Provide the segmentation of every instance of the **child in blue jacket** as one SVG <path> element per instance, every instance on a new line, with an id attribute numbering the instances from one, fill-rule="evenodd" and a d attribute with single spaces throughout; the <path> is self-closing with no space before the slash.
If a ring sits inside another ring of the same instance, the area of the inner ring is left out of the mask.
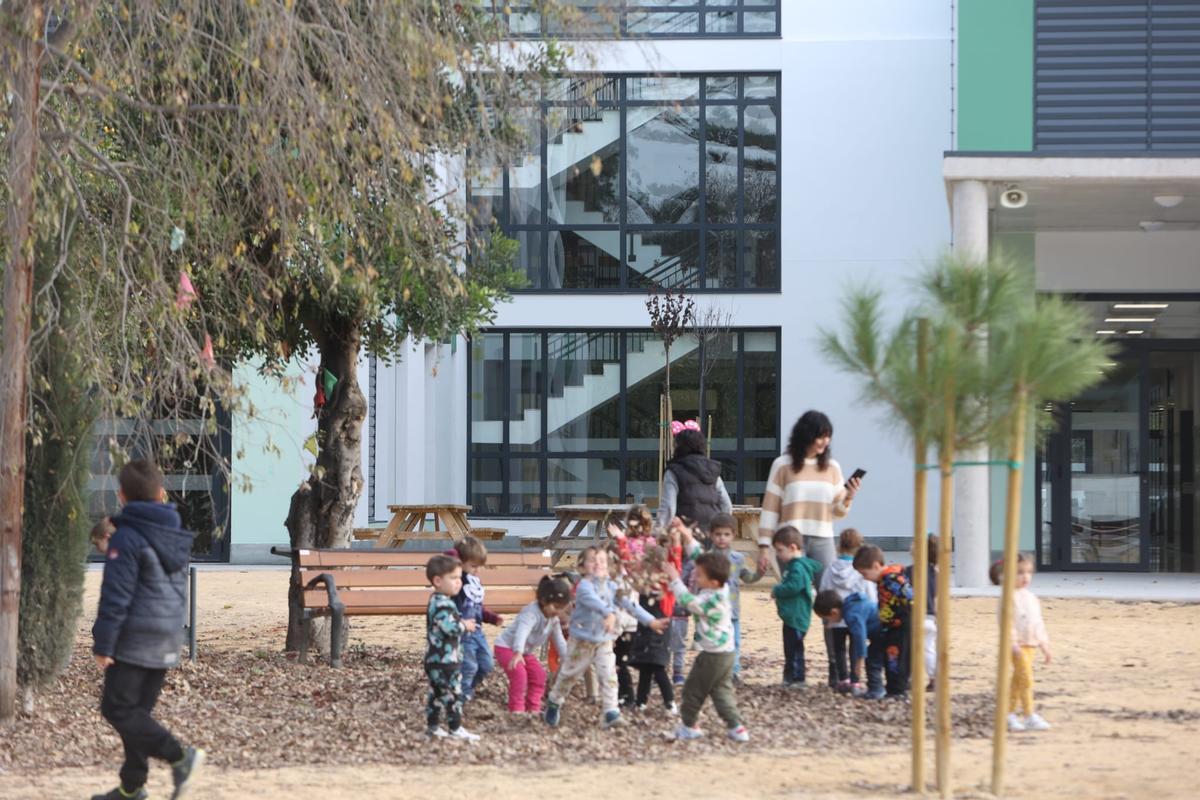
<path id="1" fill-rule="evenodd" d="M 485 546 L 473 536 L 468 536 L 455 544 L 454 551 L 462 565 L 462 588 L 453 599 L 462 620 L 474 620 L 475 628 L 462 637 L 462 650 L 461 673 L 463 699 L 469 701 L 473 699 L 475 691 L 482 682 L 495 668 L 491 649 L 482 626 L 486 623 L 499 626 L 503 624 L 503 618 L 489 610 L 484 606 L 485 591 L 477 573 L 487 562 L 487 551 Z"/>
<path id="2" fill-rule="evenodd" d="M 162 472 L 150 461 L 132 460 L 118 474 L 121 511 L 110 520 L 115 529 L 107 543 L 98 614 L 93 629 L 95 663 L 104 671 L 101 714 L 116 729 L 124 746 L 125 760 L 119 774 L 121 784 L 106 794 L 93 796 L 92 800 L 147 800 L 148 759 L 154 757 L 171 765 L 175 789 L 172 798 L 181 798 L 189 788 L 206 754 L 201 748 L 185 747 L 151 715 L 169 667 L 178 666 L 184 635 L 188 571 L 193 534 L 180 528 L 181 519 L 174 505 L 165 503 Z"/>
<path id="3" fill-rule="evenodd" d="M 866 664 L 870 645 L 881 642 L 882 625 L 878 613 L 878 606 L 875 600 L 863 593 L 854 592 L 843 598 L 836 589 L 827 589 L 818 592 L 814 601 L 814 612 L 822 619 L 832 624 L 844 623 L 849 635 L 850 647 L 851 693 L 858 698 L 870 692 L 877 694 L 883 691 L 882 662 Z M 867 688 L 861 683 L 863 672 L 867 672 Z"/>

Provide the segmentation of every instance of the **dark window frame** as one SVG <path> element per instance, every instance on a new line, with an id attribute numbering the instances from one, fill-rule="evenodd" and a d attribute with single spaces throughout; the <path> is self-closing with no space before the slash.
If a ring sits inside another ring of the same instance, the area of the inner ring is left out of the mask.
<path id="1" fill-rule="evenodd" d="M 540 17 L 537 31 L 508 33 L 513 39 L 547 38 L 593 39 L 620 38 L 686 39 L 728 39 L 745 38 L 764 39 L 781 37 L 782 0 L 767 0 L 757 3 L 746 0 L 721 0 L 720 6 L 711 0 L 694 0 L 690 5 L 664 5 L 653 0 L 611 0 L 607 3 L 597 2 L 592 5 L 574 7 L 574 12 L 608 14 L 616 24 L 615 30 L 606 25 L 604 30 L 565 33 L 550 29 L 545 16 Z M 649 13 L 696 14 L 696 31 L 640 31 L 630 28 L 631 17 Z M 767 31 L 746 31 L 746 13 L 762 13 L 774 13 L 775 27 Z M 736 23 L 733 31 L 708 31 L 709 15 L 734 13 Z M 539 12 L 539 3 L 528 1 L 507 4 L 513 14 Z"/>
<path id="2" fill-rule="evenodd" d="M 657 457 L 657 450 L 629 449 L 628 390 L 627 381 L 628 340 L 631 335 L 654 335 L 649 329 L 637 328 L 605 329 L 597 328 L 563 328 L 505 327 L 485 329 L 479 335 L 502 335 L 503 366 L 501 370 L 504 405 L 502 442 L 496 450 L 474 451 L 472 395 L 475 389 L 472 366 L 467 369 L 466 503 L 472 504 L 475 459 L 498 461 L 500 466 L 500 512 L 474 507 L 474 516 L 490 518 L 550 518 L 554 516 L 550 505 L 549 464 L 551 460 L 616 459 L 620 471 L 619 502 L 623 502 L 628 490 L 628 471 L 631 460 Z M 551 450 L 548 446 L 546 403 L 549 393 L 549 335 L 588 334 L 614 333 L 618 335 L 617 349 L 620 354 L 621 386 L 617 399 L 619 406 L 619 443 L 616 449 L 592 449 L 577 451 Z M 736 327 L 729 332 L 737 337 L 737 446 L 733 449 L 713 449 L 711 456 L 716 460 L 734 462 L 734 477 L 725 481 L 733 503 L 740 503 L 746 495 L 747 472 L 746 465 L 751 459 L 775 459 L 783 446 L 781 380 L 775 383 L 775 426 L 777 447 L 770 450 L 747 449 L 745 423 L 746 388 L 745 383 L 745 334 L 768 333 L 775 336 L 774 369 L 777 376 L 782 374 L 782 331 L 779 326 Z M 534 334 L 540 336 L 541 377 L 540 396 L 542 400 L 541 431 L 538 449 L 515 451 L 510 448 L 510 423 L 513 394 L 511 383 L 511 335 Z M 538 505 L 542 512 L 514 512 L 509 489 L 512 461 L 533 460 L 538 461 L 539 485 Z M 700 420 L 706 419 L 705 395 L 700 394 Z M 468 359 L 472 358 L 474 342 L 467 347 Z M 698 358 L 705 358 L 702 342 Z"/>
<path id="3" fill-rule="evenodd" d="M 692 293 L 732 293 L 765 294 L 782 292 L 782 73 L 769 71 L 736 71 L 732 72 L 582 74 L 569 76 L 570 81 L 617 81 L 615 100 L 606 93 L 596 104 L 582 104 L 580 99 L 549 100 L 544 97 L 537 103 L 539 179 L 537 224 L 516 224 L 512 220 L 511 166 L 501 165 L 500 197 L 495 214 L 499 227 L 508 236 L 532 234 L 539 252 L 520 256 L 524 272 L 536 271 L 536 286 L 514 290 L 520 294 L 599 294 L 644 293 L 649 285 L 631 281 L 627 250 L 630 237 L 640 232 L 695 233 L 697 252 L 696 261 L 702 269 L 702 282 L 708 278 L 708 235 L 732 231 L 735 237 L 735 286 L 670 285 Z M 628 137 L 625 118 L 629 108 L 667 106 L 696 107 L 701 138 L 698 142 L 698 205 L 696 222 L 669 224 L 628 223 Z M 613 223 L 561 223 L 550 219 L 551 178 L 548 165 L 549 135 L 547 116 L 549 108 L 591 107 L 619 111 L 621 116 L 617 153 L 619 167 L 617 208 L 619 218 Z M 551 288 L 548 251 L 552 235 L 578 231 L 616 231 L 620 241 L 616 285 Z M 734 222 L 710 222 L 707 218 L 706 134 L 708 107 L 734 107 L 737 116 L 738 184 L 736 213 Z M 745 151 L 745 112 L 752 107 L 768 107 L 775 116 L 775 176 L 776 192 L 773 220 L 746 222 L 743 194 L 746 174 Z M 684 101 L 631 99 L 628 94 L 630 81 L 642 78 L 684 78 L 698 82 L 696 98 Z M 764 233 L 774 238 L 772 279 L 764 285 L 748 285 L 751 234 Z M 746 78 L 774 78 L 774 97 L 746 97 Z M 709 79 L 736 79 L 736 96 L 708 98 Z M 532 267 L 524 267 L 531 257 L 536 260 Z M 471 203 L 471 187 L 468 180 L 467 197 Z"/>

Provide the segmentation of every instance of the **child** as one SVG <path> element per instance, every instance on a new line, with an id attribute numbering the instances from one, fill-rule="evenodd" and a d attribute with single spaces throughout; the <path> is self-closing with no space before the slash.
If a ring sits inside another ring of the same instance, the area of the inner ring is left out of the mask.
<path id="1" fill-rule="evenodd" d="M 582 552 L 581 559 L 584 575 L 576 589 L 575 605 L 570 620 L 567 653 L 550 693 L 544 715 L 545 723 L 555 728 L 560 722 L 562 705 L 574 684 L 590 665 L 594 667 L 602 696 L 602 724 L 605 729 L 624 723 L 619 708 L 613 644 L 617 632 L 616 607 L 623 606 L 641 622 L 650 625 L 659 632 L 665 631 L 670 620 L 656 620 L 643 609 L 632 603 L 628 597 L 617 597 L 615 583 L 608 576 L 607 552 L 590 546 Z"/>
<path id="2" fill-rule="evenodd" d="M 777 613 L 783 622 L 784 664 L 783 687 L 793 689 L 807 689 L 804 639 L 811 621 L 813 579 L 822 568 L 822 563 L 804 556 L 801 535 L 797 528 L 785 525 L 774 532 L 772 543 L 783 576 L 771 592 L 777 606 Z"/>
<path id="3" fill-rule="evenodd" d="M 838 542 L 838 557 L 822 573 L 818 589 L 822 591 L 833 590 L 842 600 L 854 593 L 859 593 L 874 603 L 876 599 L 876 585 L 865 580 L 852 565 L 854 555 L 863 544 L 863 536 L 854 528 L 848 528 L 840 534 Z M 848 658 L 847 645 L 850 637 L 845 621 L 826 621 L 825 626 L 830 635 L 827 639 L 832 645 L 829 654 L 836 682 L 834 688 L 841 693 L 850 693 L 853 684 L 862 682 L 862 672 L 853 670 L 853 660 Z"/>
<path id="4" fill-rule="evenodd" d="M 900 565 L 885 565 L 882 550 L 876 546 L 864 545 L 855 554 L 853 566 L 867 580 L 877 584 L 878 610 L 881 631 L 878 637 L 872 638 L 868 652 L 868 667 L 873 670 L 882 665 L 886 674 L 886 696 L 901 697 L 907 693 L 908 672 L 907 661 L 908 629 L 912 598 L 912 588 Z M 867 694 L 868 699 L 882 699 L 885 695 L 884 687 L 878 687 Z"/>
<path id="5" fill-rule="evenodd" d="M 636 697 L 630 668 L 634 637 L 639 627 L 637 620 L 622 607 L 617 606 L 617 622 L 618 636 L 614 642 L 614 652 L 618 682 L 618 701 L 621 708 L 633 708 L 636 704 Z M 629 597 L 631 601 L 637 603 L 639 599 L 638 593 L 632 589 L 627 577 L 624 573 L 619 548 L 615 542 L 610 542 L 607 547 L 610 579 L 617 583 L 617 594 Z"/>
<path id="6" fill-rule="evenodd" d="M 536 600 L 523 607 L 511 625 L 502 631 L 495 644 L 495 657 L 509 679 L 508 710 L 515 714 L 540 714 L 547 675 L 538 658 L 537 651 L 550 640 L 561 659 L 567 650 L 559 619 L 571 601 L 571 585 L 565 578 L 546 576 L 540 580 L 536 590 Z"/>
<path id="7" fill-rule="evenodd" d="M 671 657 L 669 647 L 675 620 L 665 612 L 662 601 L 664 592 L 660 587 L 640 594 L 639 604 L 653 619 L 666 621 L 672 626 L 672 633 L 658 631 L 645 624 L 638 624 L 632 643 L 629 662 L 638 669 L 639 676 L 637 686 L 636 702 L 639 710 L 645 710 L 650 694 L 652 682 L 658 684 L 667 713 L 677 713 L 673 686 L 666 670 Z M 664 570 L 667 563 L 667 555 L 664 549 L 656 546 L 647 549 L 643 557 L 644 568 L 656 573 Z"/>
<path id="8" fill-rule="evenodd" d="M 486 623 L 496 625 L 502 625 L 502 618 L 488 610 L 484 605 L 485 590 L 478 576 L 479 570 L 487 563 L 487 548 L 474 536 L 466 536 L 453 547 L 461 563 L 463 576 L 462 587 L 453 600 L 463 620 L 474 620 L 475 630 L 463 637 L 461 671 L 464 701 L 472 701 L 476 689 L 493 669 L 492 655 L 482 625 Z"/>
<path id="9" fill-rule="evenodd" d="M 114 531 L 107 544 L 98 615 L 93 628 L 95 662 L 105 672 L 101 712 L 121 737 L 125 755 L 118 787 L 103 795 L 93 795 L 93 800 L 145 800 L 150 756 L 171 764 L 175 799 L 185 796 L 206 756 L 202 749 L 184 746 L 151 716 L 169 667 L 178 665 L 184 634 L 188 570 L 193 534 L 180 528 L 181 519 L 174 505 L 166 503 L 162 472 L 150 461 L 136 460 L 128 462 L 118 473 L 120 513 L 111 519 Z"/>
<path id="10" fill-rule="evenodd" d="M 729 594 L 735 643 L 734 656 L 733 681 L 735 685 L 740 684 L 741 665 L 740 660 L 741 630 L 740 621 L 740 586 L 742 582 L 755 583 L 763 577 L 763 572 L 746 568 L 746 554 L 733 549 L 732 544 L 737 526 L 736 520 L 731 514 L 722 513 L 714 516 L 710 523 L 711 552 L 725 556 L 730 562 L 730 574 L 726 584 Z"/>
<path id="11" fill-rule="evenodd" d="M 749 735 L 740 718 L 732 682 L 735 653 L 735 641 L 727 583 L 731 569 L 729 560 L 719 553 L 704 553 L 695 559 L 695 577 L 698 593 L 693 595 L 683 583 L 679 572 L 672 564 L 667 568 L 672 581 L 671 588 L 678 603 L 686 605 L 696 618 L 697 639 L 700 649 L 684 684 L 681 723 L 676 732 L 676 739 L 691 740 L 699 738 L 704 734 L 696 725 L 699 714 L 707 698 L 711 696 L 718 714 L 726 726 L 728 737 L 736 742 L 748 742 Z"/>
<path id="12" fill-rule="evenodd" d="M 103 554 L 107 552 L 108 548 L 108 544 L 115 530 L 110 518 L 104 515 L 93 527 L 89 535 L 90 542 L 95 548 L 97 552 Z"/>
<path id="13" fill-rule="evenodd" d="M 864 687 L 860 681 L 860 677 L 866 669 L 865 661 L 869 650 L 869 642 L 881 634 L 881 629 L 876 602 L 864 593 L 853 592 L 843 597 L 838 589 L 825 589 L 817 593 L 814 603 L 814 612 L 830 626 L 842 625 L 837 630 L 845 630 L 849 641 L 849 668 L 854 677 L 847 693 L 859 698 L 871 690 L 881 691 L 883 682 L 879 669 L 871 669 L 867 672 L 868 686 Z"/>
<path id="14" fill-rule="evenodd" d="M 1013 603 L 1012 649 L 1013 659 L 1008 727 L 1012 732 L 1048 730 L 1051 726 L 1039 715 L 1034 712 L 1033 693 L 1033 663 L 1036 650 L 1041 650 L 1046 664 L 1051 663 L 1052 658 L 1039 600 L 1029 589 L 1035 565 L 1029 555 L 1022 553 L 1018 557 L 1018 567 Z M 1003 577 L 1003 563 L 999 561 L 992 565 L 989 574 L 993 584 L 1000 585 Z M 1019 703 L 1024 714 L 1024 719 L 1016 714 Z"/>
<path id="15" fill-rule="evenodd" d="M 476 620 L 462 618 L 453 599 L 462 589 L 462 566 L 456 557 L 445 555 L 434 555 L 427 563 L 426 576 L 433 588 L 427 607 L 427 647 L 424 660 L 424 667 L 430 686 L 426 701 L 427 735 L 436 738 L 451 737 L 467 741 L 476 741 L 481 737 L 467 731 L 461 724 L 463 697 L 461 666 L 463 651 L 462 641 L 465 635 L 476 631 Z M 440 712 L 444 708 L 449 733 L 439 725 Z"/>
<path id="16" fill-rule="evenodd" d="M 663 589 L 668 601 L 670 624 L 669 639 L 668 643 L 671 663 L 673 686 L 682 686 L 686 678 L 685 667 L 686 654 L 688 643 L 689 613 L 685 605 L 674 602 L 674 597 L 667 586 Z M 667 545 L 669 555 L 668 559 L 681 573 L 681 579 L 685 586 L 691 586 L 694 563 L 690 558 L 684 559 L 681 535 L 683 531 L 691 532 L 677 517 L 669 530 Z"/>
<path id="17" fill-rule="evenodd" d="M 937 666 L 936 643 L 937 630 L 936 617 L 936 599 L 938 535 L 930 533 L 927 537 L 927 560 L 928 564 L 926 590 L 926 614 L 924 622 L 924 653 L 925 669 L 929 682 L 927 689 L 932 690 Z M 913 578 L 913 564 L 904 569 L 905 577 L 915 586 Z"/>

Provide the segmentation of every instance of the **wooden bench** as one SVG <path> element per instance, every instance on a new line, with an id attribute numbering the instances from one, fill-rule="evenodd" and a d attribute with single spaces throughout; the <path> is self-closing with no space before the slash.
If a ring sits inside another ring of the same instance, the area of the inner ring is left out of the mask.
<path id="1" fill-rule="evenodd" d="M 324 616 L 332 617 L 330 660 L 332 666 L 341 666 L 343 617 L 357 615 L 413 615 L 425 613 L 432 589 L 425 576 L 425 566 L 434 553 L 417 553 L 388 549 L 358 550 L 336 549 L 271 549 L 274 554 L 292 558 L 293 582 L 302 592 L 304 629 L 301 639 L 300 660 L 306 664 L 312 618 Z M 498 612 L 515 613 L 534 599 L 540 578 L 550 573 L 550 558 L 539 554 L 515 553 L 491 553 L 479 576 L 487 590 L 487 607 Z"/>

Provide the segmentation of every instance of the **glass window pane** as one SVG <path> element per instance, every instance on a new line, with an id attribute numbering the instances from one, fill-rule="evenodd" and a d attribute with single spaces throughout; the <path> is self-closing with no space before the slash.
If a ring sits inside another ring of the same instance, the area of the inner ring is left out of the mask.
<path id="1" fill-rule="evenodd" d="M 522 288 L 529 289 L 538 289 L 543 288 L 543 267 L 544 250 L 542 246 L 543 236 L 540 231 L 517 230 L 508 232 L 507 236 L 517 242 L 518 248 L 513 268 L 526 276 L 527 284 Z"/>
<path id="2" fill-rule="evenodd" d="M 776 14 L 773 12 L 745 12 L 743 19 L 743 31 L 747 33 L 774 33 L 776 30 Z"/>
<path id="3" fill-rule="evenodd" d="M 552 451 L 620 450 L 620 333 L 572 333 L 550 334 L 548 338 L 549 394 L 547 401 L 548 448 Z"/>
<path id="4" fill-rule="evenodd" d="M 627 112 L 627 221 L 630 225 L 651 223 L 676 224 L 697 221 L 699 152 L 700 133 L 698 107 L 630 107 Z"/>
<path id="5" fill-rule="evenodd" d="M 737 233 L 733 229 L 707 232 L 706 255 L 707 267 L 705 281 L 705 288 L 713 289 L 720 288 L 729 289 L 737 287 Z"/>
<path id="6" fill-rule="evenodd" d="M 556 289 L 595 288 L 610 289 L 617 288 L 620 283 L 620 235 L 617 228 L 607 230 L 549 231 L 547 256 L 550 288 Z"/>
<path id="7" fill-rule="evenodd" d="M 542 335 L 537 333 L 509 334 L 510 359 L 509 364 L 509 449 L 513 451 L 541 450 L 541 433 L 542 399 L 544 388 L 542 369 Z"/>
<path id="8" fill-rule="evenodd" d="M 544 510 L 541 503 L 541 463 L 539 459 L 510 459 L 508 463 L 508 481 L 509 503 L 508 514 L 539 514 Z"/>
<path id="9" fill-rule="evenodd" d="M 776 231 L 751 230 L 744 233 L 745 241 L 744 263 L 745 271 L 745 288 L 775 288 L 779 286 L 778 262 L 778 236 Z"/>
<path id="10" fill-rule="evenodd" d="M 548 109 L 547 161 L 550 203 L 548 215 L 551 222 L 575 224 L 594 224 L 619 222 L 620 109 L 602 104 L 615 100 L 619 78 L 603 79 L 590 78 L 585 81 L 574 81 L 567 87 L 565 96 L 574 98 L 569 104 Z"/>
<path id="11" fill-rule="evenodd" d="M 700 366 L 704 393 L 705 418 L 701 423 L 702 430 L 708 435 L 711 420 L 710 446 L 713 450 L 736 451 L 738 447 L 738 333 L 719 329 L 720 318 L 714 320 L 716 327 L 705 326 L 703 362 Z"/>
<path id="12" fill-rule="evenodd" d="M 624 502 L 644 504 L 653 509 L 658 507 L 660 489 L 657 456 L 630 457 L 626 463 L 626 496 Z"/>
<path id="13" fill-rule="evenodd" d="M 738 109 L 733 106 L 708 106 L 706 110 L 705 150 L 706 220 L 715 223 L 736 223 L 739 193 L 738 184 Z"/>
<path id="14" fill-rule="evenodd" d="M 725 11 L 723 12 L 713 12 L 706 14 L 706 33 L 719 34 L 737 33 L 738 16 L 736 11 Z"/>
<path id="15" fill-rule="evenodd" d="M 777 133 L 778 129 L 776 113 L 770 106 L 747 106 L 744 110 L 743 160 L 744 164 L 743 190 L 744 194 L 744 218 L 747 223 L 773 223 L 777 220 L 778 197 L 777 155 L 778 151 Z"/>
<path id="16" fill-rule="evenodd" d="M 562 504 L 611 503 L 620 502 L 621 462 L 616 458 L 564 458 L 552 457 L 547 459 L 548 491 L 548 504 L 551 508 Z"/>
<path id="17" fill-rule="evenodd" d="M 665 36 L 672 35 L 693 34 L 699 32 L 699 15 L 694 12 L 632 12 L 628 13 L 627 22 L 628 32 L 632 34 L 644 34 Z M 668 5 L 671 3 L 655 3 L 661 5 Z"/>
<path id="18" fill-rule="evenodd" d="M 504 513 L 503 502 L 503 484 L 500 458 L 473 456 L 471 460 L 471 481 L 470 504 L 475 515 L 494 515 Z"/>
<path id="19" fill-rule="evenodd" d="M 541 208 L 541 113 L 539 109 L 525 109 L 513 113 L 512 123 L 519 129 L 523 138 L 523 147 L 514 155 L 513 162 L 509 168 L 509 224 L 514 225 L 542 225 Z"/>
<path id="20" fill-rule="evenodd" d="M 666 354 L 661 337 L 648 333 L 629 333 L 627 363 L 627 413 L 628 435 L 627 448 L 631 451 L 657 451 L 660 420 L 660 398 L 663 393 L 666 376 L 665 361 Z M 699 413 L 698 364 L 698 342 L 693 336 L 687 335 L 675 341 L 670 349 L 671 365 L 671 394 L 675 420 L 696 419 Z"/>
<path id="21" fill-rule="evenodd" d="M 745 80 L 745 95 L 746 99 L 772 99 L 776 98 L 778 93 L 777 86 L 777 80 L 775 76 L 748 76 Z"/>
<path id="22" fill-rule="evenodd" d="M 484 161 L 474 162 L 470 180 L 468 184 L 468 202 L 472 227 L 485 230 L 504 222 L 503 172 L 498 165 Z"/>
<path id="23" fill-rule="evenodd" d="M 619 17 L 613 9 L 596 0 L 560 0 L 555 11 L 546 15 L 546 26 L 549 34 L 573 37 L 594 37 L 614 34 L 618 31 Z"/>
<path id="24" fill-rule="evenodd" d="M 743 446 L 746 451 L 780 452 L 779 431 L 779 405 L 778 336 L 775 332 L 745 332 L 743 336 L 744 345 L 743 408 L 744 442 Z"/>
<path id="25" fill-rule="evenodd" d="M 505 406 L 503 344 L 503 334 L 487 333 L 474 336 L 471 341 L 471 438 L 473 448 L 477 450 L 498 450 L 503 443 L 503 419 Z"/>
<path id="26" fill-rule="evenodd" d="M 672 230 L 668 231 L 640 231 L 629 234 L 627 244 L 627 283 L 631 287 L 698 288 L 703 280 L 703 270 L 700 261 L 699 232 L 695 230 Z"/>
<path id="27" fill-rule="evenodd" d="M 699 95 L 699 79 L 692 77 L 634 77 L 627 80 L 627 96 L 630 101 L 673 101 L 684 102 L 697 100 Z"/>
<path id="28" fill-rule="evenodd" d="M 772 456 L 749 458 L 743 459 L 743 481 L 739 499 L 742 504 L 761 507 L 771 466 L 776 456 Z"/>
<path id="29" fill-rule="evenodd" d="M 508 30 L 515 35 L 539 34 L 541 25 L 541 16 L 536 10 L 518 10 L 514 9 L 512 14 L 508 15 Z"/>
<path id="30" fill-rule="evenodd" d="M 707 79 L 705 90 L 706 101 L 721 100 L 735 100 L 737 96 L 737 78 L 732 76 L 715 76 Z M 710 20 L 715 15 L 709 15 Z"/>

